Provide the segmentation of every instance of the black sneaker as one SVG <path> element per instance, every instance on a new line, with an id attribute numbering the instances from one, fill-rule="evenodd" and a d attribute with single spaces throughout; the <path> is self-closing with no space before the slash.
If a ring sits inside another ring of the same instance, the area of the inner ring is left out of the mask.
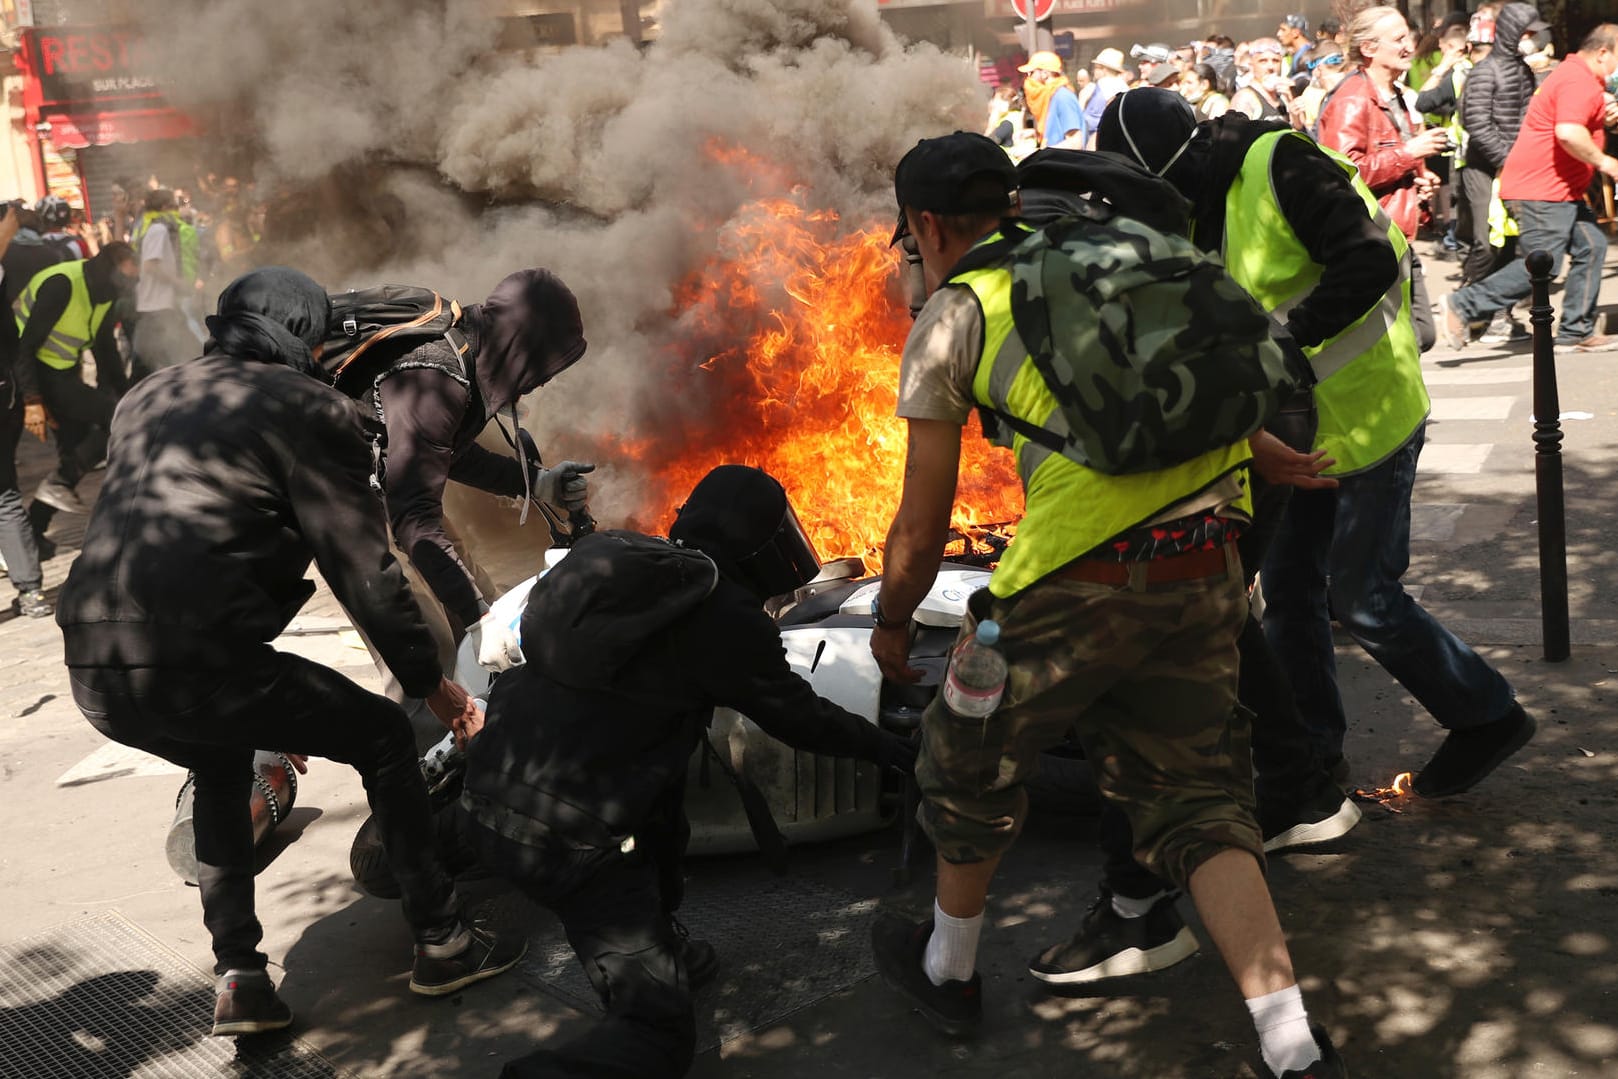
<path id="1" fill-rule="evenodd" d="M 1413 781 L 1414 792 L 1425 798 L 1441 798 L 1461 793 L 1470 789 L 1531 740 L 1537 728 L 1535 721 L 1516 703 L 1504 718 L 1479 727 L 1451 730 L 1435 754 Z"/>
<path id="2" fill-rule="evenodd" d="M 1086 915 L 1077 933 L 1067 941 L 1051 947 L 1030 962 L 1030 974 L 1049 985 L 1073 985 L 1166 969 L 1194 955 L 1198 949 L 1198 940 L 1176 911 L 1174 894 L 1163 895 L 1143 916 L 1127 919 L 1113 911 L 1111 891 L 1105 887 Z"/>
<path id="3" fill-rule="evenodd" d="M 215 1036 L 235 1036 L 257 1034 L 283 1029 L 291 1024 L 293 1017 L 291 1009 L 276 995 L 273 984 L 266 972 L 233 970 L 219 977 L 216 989 L 216 1003 L 211 1033 Z"/>
<path id="4" fill-rule="evenodd" d="M 688 930 L 678 918 L 671 917 L 671 922 L 677 938 L 682 960 L 685 967 L 690 988 L 693 992 L 712 982 L 718 974 L 720 962 L 716 949 L 708 941 L 691 938 Z"/>
<path id="5" fill-rule="evenodd" d="M 427 996 L 443 996 L 502 973 L 514 966 L 522 959 L 528 948 L 527 937 L 511 932 L 497 934 L 468 926 L 465 931 L 468 938 L 464 946 L 452 954 L 440 956 L 431 954 L 440 946 L 418 945 L 409 987 L 412 992 Z"/>
<path id="6" fill-rule="evenodd" d="M 1328 843 L 1345 835 L 1355 827 L 1361 818 L 1361 811 L 1330 778 L 1324 778 L 1313 796 L 1298 804 L 1259 807 L 1258 820 L 1264 839 L 1263 848 L 1266 853 L 1271 853 Z"/>
<path id="7" fill-rule="evenodd" d="M 696 991 L 713 982 L 717 976 L 721 965 L 716 949 L 708 941 L 687 939 L 682 942 L 682 956 L 691 990 Z"/>
<path id="8" fill-rule="evenodd" d="M 893 913 L 883 913 L 872 926 L 872 944 L 876 967 L 886 983 L 909 1000 L 912 1006 L 941 1031 L 953 1037 L 968 1037 L 978 1032 L 982 1022 L 981 977 L 975 972 L 969 981 L 951 980 L 935 986 L 923 969 L 924 954 L 933 929 L 932 920 L 915 924 Z"/>
<path id="9" fill-rule="evenodd" d="M 1346 1066 L 1332 1044 L 1324 1029 L 1318 1025 L 1310 1023 L 1310 1031 L 1320 1052 L 1319 1059 L 1302 1069 L 1290 1069 L 1278 1076 L 1260 1060 L 1259 1069 L 1261 1079 L 1347 1079 Z"/>
<path id="10" fill-rule="evenodd" d="M 53 608 L 42 590 L 36 590 L 20 591 L 15 602 L 18 612 L 23 616 L 31 618 L 45 618 L 53 614 Z"/>

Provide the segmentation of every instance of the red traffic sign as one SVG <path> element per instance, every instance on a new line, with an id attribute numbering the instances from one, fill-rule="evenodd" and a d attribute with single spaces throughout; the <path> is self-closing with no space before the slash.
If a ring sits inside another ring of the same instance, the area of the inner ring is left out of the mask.
<path id="1" fill-rule="evenodd" d="M 1055 5 L 1055 0 L 1032 0 L 1034 12 L 1033 17 L 1035 21 L 1043 21 L 1051 15 Z M 1028 7 L 1030 0 L 1010 0 L 1017 17 L 1027 20 L 1028 16 Z"/>

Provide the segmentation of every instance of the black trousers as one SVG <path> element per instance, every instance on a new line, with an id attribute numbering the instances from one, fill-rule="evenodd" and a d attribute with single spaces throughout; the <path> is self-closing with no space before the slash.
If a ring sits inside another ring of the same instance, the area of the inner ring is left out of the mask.
<path id="1" fill-rule="evenodd" d="M 1287 674 L 1270 647 L 1258 620 L 1249 612 L 1238 637 L 1238 701 L 1252 713 L 1251 738 L 1259 806 L 1291 806 L 1307 798 L 1326 777 L 1326 766 L 1300 715 Z M 1118 895 L 1142 899 L 1172 888 L 1172 884 L 1145 869 L 1135 860 L 1132 830 L 1125 815 L 1104 799 L 1098 826 L 1098 839 L 1104 855 L 1103 885 Z M 1237 542 L 1246 581 L 1250 587 L 1281 524 L 1294 488 L 1268 485 L 1255 474 L 1251 476 L 1254 495 L 1253 522 Z M 1267 428 L 1292 447 L 1306 449 L 1313 441 L 1315 424 L 1312 413 L 1288 413 L 1275 419 Z"/>
<path id="2" fill-rule="evenodd" d="M 626 854 L 617 848 L 575 847 L 558 842 L 540 846 L 515 841 L 469 821 L 465 832 L 480 864 L 492 870 L 560 918 L 569 942 L 606 1009 L 606 1016 L 583 1034 L 557 1048 L 541 1050 L 505 1064 L 500 1079 L 658 1079 L 683 1076 L 690 1069 L 695 1049 L 694 1008 L 681 945 L 670 916 L 679 896 L 668 894 L 671 865 L 677 878 L 679 857 L 637 833 L 637 848 Z"/>
<path id="3" fill-rule="evenodd" d="M 1510 260 L 1505 249 L 1491 247 L 1489 241 L 1489 215 L 1494 174 L 1480 167 L 1469 167 L 1459 170 L 1460 197 L 1458 214 L 1458 230 L 1470 245 L 1462 265 L 1461 286 L 1482 281 Z"/>
<path id="4" fill-rule="evenodd" d="M 74 700 L 93 726 L 113 740 L 155 754 L 194 772 L 194 830 L 204 922 L 211 935 L 217 974 L 230 969 L 264 969 L 267 959 L 257 948 L 263 936 L 254 903 L 254 849 L 250 809 L 253 752 L 261 749 L 323 757 L 353 766 L 360 774 L 403 896 L 404 912 L 419 943 L 443 943 L 460 930 L 459 902 L 434 849 L 431 813 L 408 720 L 397 704 L 371 693 L 328 668 L 264 646 L 228 670 L 168 668 L 73 668 L 71 677 Z"/>
<path id="5" fill-rule="evenodd" d="M 108 432 L 116 403 L 115 397 L 106 390 L 85 384 L 80 366 L 60 370 L 38 363 L 40 393 L 46 407 L 57 424 L 54 434 L 58 448 L 59 470 L 62 481 L 73 487 L 106 453 Z"/>

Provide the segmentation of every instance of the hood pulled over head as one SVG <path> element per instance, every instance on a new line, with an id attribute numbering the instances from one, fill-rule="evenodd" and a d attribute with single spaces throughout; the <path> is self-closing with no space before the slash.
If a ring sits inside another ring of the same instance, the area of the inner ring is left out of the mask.
<path id="1" fill-rule="evenodd" d="M 330 301 L 326 290 L 300 270 L 273 266 L 253 270 L 231 282 L 219 296 L 216 314 L 205 318 L 210 337 L 206 347 L 209 352 L 217 351 L 236 357 L 284 365 L 314 377 L 319 377 L 313 350 L 325 337 L 330 316 Z"/>
<path id="2" fill-rule="evenodd" d="M 1501 8 L 1495 18 L 1494 39 L 1498 47 L 1496 52 L 1504 53 L 1508 58 L 1517 54 L 1518 41 L 1531 25 L 1540 22 L 1540 14 L 1536 6 L 1528 3 L 1512 2 Z"/>
<path id="3" fill-rule="evenodd" d="M 1120 94 L 1107 104 L 1097 128 L 1096 149 L 1124 154 L 1155 175 L 1164 177 L 1185 151 L 1197 126 L 1196 114 L 1179 93 L 1155 87 L 1141 87 Z"/>
<path id="4" fill-rule="evenodd" d="M 477 337 L 476 377 L 488 414 L 499 412 L 580 360 L 587 347 L 576 296 L 558 277 L 545 269 L 518 270 L 504 278 L 483 303 L 467 309 Z"/>
<path id="5" fill-rule="evenodd" d="M 820 567 L 819 558 L 802 528 L 781 484 L 762 470 L 740 465 L 722 465 L 709 472 L 691 491 L 669 530 L 670 540 L 701 551 L 713 559 L 723 573 L 754 593 L 760 601 L 789 593 L 816 577 Z"/>

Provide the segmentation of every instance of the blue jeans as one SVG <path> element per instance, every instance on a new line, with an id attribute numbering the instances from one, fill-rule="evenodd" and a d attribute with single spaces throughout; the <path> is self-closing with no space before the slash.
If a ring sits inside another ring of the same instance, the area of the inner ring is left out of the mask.
<path id="1" fill-rule="evenodd" d="M 4 559 L 12 582 L 19 593 L 41 589 L 42 573 L 33 525 L 27 515 L 18 485 L 16 453 L 23 428 L 21 401 L 15 399 L 13 387 L 0 377 L 0 556 Z"/>
<path id="2" fill-rule="evenodd" d="M 1552 277 L 1560 273 L 1564 254 L 1570 259 L 1564 287 L 1557 344 L 1573 344 L 1595 333 L 1597 304 L 1607 243 L 1589 208 L 1583 203 L 1510 200 L 1505 204 L 1520 228 L 1517 251 L 1522 256 L 1487 277 L 1452 294 L 1451 303 L 1464 322 L 1479 322 L 1531 295 L 1531 286 L 1525 260 L 1529 253 L 1542 250 L 1553 256 Z"/>
<path id="3" fill-rule="evenodd" d="M 1337 682 L 1330 617 L 1334 613 L 1344 629 L 1446 729 L 1475 727 L 1504 718 L 1514 704 L 1513 690 L 1503 677 L 1431 616 L 1405 592 L 1400 579 L 1408 567 L 1411 493 L 1425 431 L 1421 427 L 1387 460 L 1367 471 L 1341 478 L 1336 491 L 1296 491 L 1263 566 L 1266 607 L 1263 627 L 1273 650 L 1289 674 L 1302 716 L 1328 763 L 1341 757 L 1347 722 Z"/>

